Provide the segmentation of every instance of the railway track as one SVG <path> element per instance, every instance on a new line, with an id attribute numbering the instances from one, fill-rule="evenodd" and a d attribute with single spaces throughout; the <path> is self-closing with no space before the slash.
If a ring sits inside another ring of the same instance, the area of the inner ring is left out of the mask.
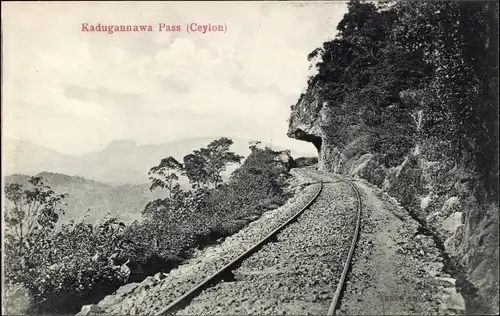
<path id="1" fill-rule="evenodd" d="M 237 257 L 184 294 L 159 311 L 156 315 L 172 315 L 178 312 L 186 314 L 180 311 L 186 308 L 201 294 L 214 289 L 218 284 L 226 282 L 227 284 L 248 282 L 248 278 L 252 279 L 256 275 L 267 273 L 262 268 L 252 269 L 252 263 L 258 262 L 260 266 L 269 266 L 260 262 L 269 259 L 270 255 L 258 253 L 269 252 L 269 246 L 277 242 L 281 235 L 292 236 L 289 231 L 292 227 L 305 212 L 314 219 L 314 215 L 307 213 L 321 195 L 325 187 L 345 183 L 354 191 L 356 199 L 354 208 L 357 212 L 354 221 L 354 231 L 351 236 L 348 250 L 345 254 L 346 245 L 344 245 L 348 238 L 343 238 L 341 243 L 344 247 L 341 252 L 344 259 L 341 269 L 337 263 L 334 265 L 326 264 L 327 268 L 331 266 L 331 270 L 337 273 L 341 272 L 338 278 L 337 286 L 328 306 L 328 315 L 334 315 L 339 303 L 356 245 L 359 236 L 362 208 L 360 193 L 354 184 L 338 176 L 332 176 L 336 181 L 321 179 L 321 174 L 307 170 L 306 175 L 313 179 L 318 185 L 318 189 L 310 200 L 296 213 L 285 222 L 242 254 Z M 286 268 L 279 268 L 270 273 L 274 275 L 283 274 Z M 284 253 L 291 253 L 290 249 L 294 249 L 293 237 L 288 249 L 284 248 Z M 330 285 L 328 292 L 332 292 L 332 280 L 325 283 Z M 326 293 L 323 297 L 323 302 L 332 295 Z M 328 205 L 328 197 L 324 197 L 322 203 Z M 326 254 L 326 260 L 333 261 L 331 257 Z M 327 247 L 323 244 L 318 244 L 317 247 Z M 277 252 L 271 250 L 271 255 Z M 264 279 L 269 280 L 266 274 Z M 351 217 L 353 212 L 347 214 Z M 309 280 L 314 284 L 315 280 Z M 226 288 L 220 291 L 228 291 Z M 259 259 L 254 258 L 260 255 Z M 238 282 L 233 282 L 238 278 Z M 307 274 L 303 278 L 307 278 Z"/>
<path id="2" fill-rule="evenodd" d="M 341 180 L 350 185 L 356 195 L 358 203 L 358 211 L 355 230 L 352 240 L 347 259 L 344 265 L 342 275 L 340 280 L 338 283 L 333 300 L 332 301 L 327 314 L 330 315 L 334 315 L 338 305 L 341 295 L 342 290 L 344 287 L 346 278 L 350 268 L 351 264 L 352 257 L 354 253 L 359 236 L 360 229 L 361 225 L 362 207 L 361 195 L 357 187 L 350 181 L 339 178 Z"/>

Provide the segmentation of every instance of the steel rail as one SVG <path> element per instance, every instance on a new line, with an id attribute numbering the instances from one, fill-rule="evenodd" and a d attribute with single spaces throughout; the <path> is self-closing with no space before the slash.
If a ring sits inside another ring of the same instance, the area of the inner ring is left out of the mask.
<path id="1" fill-rule="evenodd" d="M 349 184 L 354 191 L 356 195 L 358 204 L 358 209 L 357 220 L 355 229 L 350 248 L 343 270 L 342 274 L 336 289 L 335 293 L 328 310 L 327 315 L 334 315 L 337 308 L 342 291 L 351 263 L 352 257 L 354 253 L 359 237 L 360 228 L 361 224 L 362 206 L 361 196 L 357 187 L 350 181 L 344 179 L 338 176 L 334 176 L 343 182 Z"/>
<path id="2" fill-rule="evenodd" d="M 278 233 L 284 228 L 295 221 L 306 209 L 310 207 L 320 194 L 323 188 L 323 184 L 320 180 L 319 184 L 320 184 L 319 188 L 312 198 L 301 210 L 296 213 L 285 222 L 261 240 L 255 244 L 249 249 L 200 283 L 164 308 L 157 313 L 156 316 L 167 315 L 172 314 L 185 306 L 197 295 L 203 290 L 212 286 L 229 274 L 241 264 L 241 262 L 260 249 L 265 244 L 273 240 Z"/>

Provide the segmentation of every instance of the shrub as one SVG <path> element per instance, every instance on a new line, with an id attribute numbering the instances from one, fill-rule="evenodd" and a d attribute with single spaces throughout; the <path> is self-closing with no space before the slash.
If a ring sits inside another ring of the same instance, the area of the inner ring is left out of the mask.
<path id="1" fill-rule="evenodd" d="M 57 195 L 38 178 L 32 179 L 33 188 L 25 190 L 19 185 L 6 187 L 7 197 L 15 201 L 7 218 L 11 228 L 22 224 L 28 209 L 19 207 L 19 202 L 38 201 L 40 213 L 30 221 L 34 226 L 29 235 L 23 235 L 22 240 L 16 239 L 19 230 L 9 230 L 6 246 L 6 278 L 11 288 L 24 288 L 30 293 L 20 306 L 28 313 L 70 313 L 79 311 L 82 305 L 96 302 L 117 289 L 121 285 L 130 281 L 139 281 L 147 276 L 161 271 L 166 272 L 190 256 L 194 249 L 203 247 L 222 237 L 232 234 L 266 210 L 283 204 L 287 197 L 284 191 L 291 161 L 286 153 L 275 152 L 268 148 L 262 149 L 252 146 L 252 152 L 241 167 L 235 171 L 228 182 L 211 188 L 200 186 L 184 192 L 179 185 L 166 184 L 167 197 L 150 202 L 144 209 L 142 222 L 135 222 L 127 226 L 113 218 L 104 219 L 99 225 L 88 224 L 85 220 L 63 224 L 59 230 L 54 229 L 58 216 L 58 205 L 64 197 Z M 13 290 L 10 297 L 18 297 L 19 290 Z M 152 181 L 158 181 L 158 177 L 152 177 Z"/>
<path id="2" fill-rule="evenodd" d="M 77 311 L 80 306 L 95 299 L 96 293 L 96 285 L 108 291 L 114 290 L 126 280 L 126 276 L 122 275 L 116 261 L 125 260 L 128 255 L 128 251 L 122 247 L 123 243 L 122 234 L 124 225 L 114 219 L 110 219 L 97 226 L 82 221 L 77 223 L 73 222 L 63 225 L 60 231 L 49 234 L 37 240 L 30 247 L 26 248 L 21 256 L 15 257 L 9 255 L 6 272 L 9 282 L 22 284 L 30 291 L 34 301 L 28 312 L 36 313 L 55 312 L 61 313 Z M 110 259 L 116 257 L 115 261 Z M 99 289 L 97 295 L 101 294 Z"/>

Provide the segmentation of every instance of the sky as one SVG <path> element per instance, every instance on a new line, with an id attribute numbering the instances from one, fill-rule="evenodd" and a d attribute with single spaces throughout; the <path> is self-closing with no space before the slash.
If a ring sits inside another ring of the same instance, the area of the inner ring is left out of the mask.
<path id="1" fill-rule="evenodd" d="M 335 28 L 347 9 L 344 2 L 123 2 L 83 2 L 2 2 L 3 56 L 2 130 L 4 139 L 26 140 L 68 154 L 77 155 L 101 149 L 113 140 L 128 139 L 140 145 L 161 143 L 184 138 L 206 136 L 225 136 L 259 140 L 295 150 L 315 152 L 311 144 L 289 139 L 286 135 L 290 108 L 305 90 L 308 76 L 312 73 L 306 55 L 335 36 Z M 82 23 L 109 25 L 152 25 L 153 32 L 118 32 L 111 34 L 104 32 L 82 32 Z M 226 25 L 226 32 L 186 32 L 187 23 Z M 181 32 L 158 32 L 158 23 L 181 26 Z"/>

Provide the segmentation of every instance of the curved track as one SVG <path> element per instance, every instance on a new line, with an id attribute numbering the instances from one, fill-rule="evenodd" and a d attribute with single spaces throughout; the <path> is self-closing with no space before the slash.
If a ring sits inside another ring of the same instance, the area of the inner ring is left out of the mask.
<path id="1" fill-rule="evenodd" d="M 359 235 L 361 223 L 362 209 L 362 205 L 361 196 L 359 191 L 357 187 L 350 181 L 344 179 L 338 178 L 342 181 L 349 184 L 354 191 L 356 195 L 358 204 L 358 212 L 355 230 L 352 240 L 350 249 L 345 263 L 343 269 L 342 275 L 340 280 L 337 286 L 335 294 L 328 311 L 327 315 L 334 315 L 338 305 L 348 272 L 350 268 L 351 264 L 352 257 L 354 253 Z"/>
<path id="2" fill-rule="evenodd" d="M 357 200 L 357 214 L 355 227 L 347 257 L 343 266 L 341 275 L 334 294 L 328 309 L 328 314 L 333 316 L 338 306 L 339 301 L 349 269 L 359 235 L 361 219 L 361 213 L 362 205 L 359 191 L 353 183 L 338 176 L 334 176 L 338 181 L 323 181 L 314 171 L 314 175 L 309 172 L 305 172 L 308 176 L 316 181 L 320 184 L 317 191 L 304 207 L 285 222 L 242 254 L 195 286 L 189 291 L 158 312 L 156 315 L 171 315 L 189 305 L 194 298 L 204 291 L 214 286 L 221 281 L 230 281 L 234 280 L 234 271 L 239 268 L 244 261 L 261 250 L 263 246 L 276 241 L 278 234 L 297 220 L 316 200 L 322 192 L 325 183 L 336 183 L 343 182 L 347 184 L 354 190 Z"/>

